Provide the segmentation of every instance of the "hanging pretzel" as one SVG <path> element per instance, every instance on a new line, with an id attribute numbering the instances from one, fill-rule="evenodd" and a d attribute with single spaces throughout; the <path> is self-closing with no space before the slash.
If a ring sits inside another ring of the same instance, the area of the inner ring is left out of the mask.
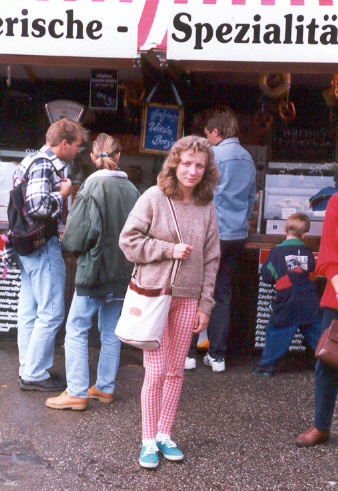
<path id="1" fill-rule="evenodd" d="M 289 89 L 291 84 L 291 75 L 288 73 L 262 73 L 259 77 L 259 86 L 263 94 L 271 98 L 278 99 L 284 97 Z"/>
<path id="2" fill-rule="evenodd" d="M 296 110 L 294 105 L 292 101 L 288 100 L 287 101 L 281 100 L 278 105 L 278 109 L 279 115 L 284 122 L 289 123 L 293 121 L 295 119 L 296 115 Z"/>
<path id="3" fill-rule="evenodd" d="M 146 89 L 142 83 L 141 81 L 136 81 L 128 83 L 127 83 L 125 87 L 123 103 L 125 108 L 126 108 L 130 105 L 142 105 L 146 93 Z"/>
<path id="4" fill-rule="evenodd" d="M 253 117 L 253 130 L 256 135 L 261 136 L 265 136 L 270 130 L 273 121 L 273 117 L 272 114 L 262 109 L 257 111 L 256 111 Z"/>

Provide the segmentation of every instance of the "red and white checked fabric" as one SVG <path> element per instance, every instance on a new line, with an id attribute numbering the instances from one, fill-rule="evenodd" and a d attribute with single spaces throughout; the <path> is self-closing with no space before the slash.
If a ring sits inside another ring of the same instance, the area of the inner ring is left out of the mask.
<path id="1" fill-rule="evenodd" d="M 143 364 L 146 371 L 141 393 L 142 425 L 142 439 L 154 439 L 157 431 L 166 434 L 170 435 L 178 404 L 182 387 L 185 361 L 191 343 L 192 333 L 198 303 L 198 299 L 174 297 L 171 301 L 168 321 L 165 327 L 161 342 L 161 347 L 157 350 L 143 352 Z"/>

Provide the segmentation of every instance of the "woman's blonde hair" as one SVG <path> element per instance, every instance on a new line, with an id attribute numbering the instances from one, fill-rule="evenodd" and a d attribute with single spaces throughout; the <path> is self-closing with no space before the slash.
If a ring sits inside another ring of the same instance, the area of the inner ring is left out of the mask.
<path id="1" fill-rule="evenodd" d="M 97 137 L 93 143 L 92 152 L 93 153 L 96 167 L 100 170 L 104 169 L 115 170 L 118 166 L 118 155 L 121 150 L 120 144 L 118 140 L 107 134 L 101 132 Z"/>
<path id="2" fill-rule="evenodd" d="M 183 199 L 183 195 L 178 185 L 176 173 L 176 169 L 181 160 L 181 153 L 190 149 L 193 153 L 200 152 L 206 153 L 206 164 L 204 173 L 202 179 L 193 189 L 193 198 L 196 205 L 203 205 L 207 204 L 213 200 L 213 191 L 219 181 L 220 175 L 218 170 L 214 164 L 214 154 L 209 143 L 205 138 L 193 135 L 185 137 L 177 141 L 172 147 L 168 156 L 163 164 L 162 169 L 157 178 L 157 186 L 163 191 L 166 196 L 173 198 Z"/>

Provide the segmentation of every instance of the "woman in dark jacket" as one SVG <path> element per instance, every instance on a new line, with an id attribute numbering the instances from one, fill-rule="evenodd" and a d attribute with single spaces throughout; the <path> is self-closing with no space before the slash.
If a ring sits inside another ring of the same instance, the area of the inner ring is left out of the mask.
<path id="1" fill-rule="evenodd" d="M 71 252 L 78 256 L 74 295 L 66 326 L 65 350 L 66 362 L 67 390 L 59 396 L 47 399 L 46 406 L 57 409 L 86 409 L 87 398 L 94 398 L 107 403 L 112 402 L 120 356 L 120 342 L 114 332 L 121 310 L 124 296 L 131 276 L 133 265 L 125 257 L 118 245 L 119 235 L 128 216 L 139 196 L 139 192 L 128 180 L 127 174 L 118 169 L 120 153 L 119 141 L 106 134 L 100 134 L 94 142 L 91 157 L 98 170 L 84 182 L 68 215 L 66 227 L 62 240 L 63 245 Z M 96 384 L 89 388 L 88 346 L 88 332 L 92 324 L 92 316 L 97 312 L 101 343 L 101 349 L 97 372 Z"/>

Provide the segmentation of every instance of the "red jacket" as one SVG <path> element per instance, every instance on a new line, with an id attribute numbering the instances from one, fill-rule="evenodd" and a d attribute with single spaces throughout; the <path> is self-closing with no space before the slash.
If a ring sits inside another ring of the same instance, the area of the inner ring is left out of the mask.
<path id="1" fill-rule="evenodd" d="M 338 192 L 330 198 L 327 206 L 323 225 L 321 241 L 317 263 L 316 272 L 318 275 L 325 276 L 328 280 L 320 303 L 322 307 L 326 307 L 333 308 L 338 310 L 338 302 L 335 291 L 331 283 L 331 278 L 338 274 Z"/>

